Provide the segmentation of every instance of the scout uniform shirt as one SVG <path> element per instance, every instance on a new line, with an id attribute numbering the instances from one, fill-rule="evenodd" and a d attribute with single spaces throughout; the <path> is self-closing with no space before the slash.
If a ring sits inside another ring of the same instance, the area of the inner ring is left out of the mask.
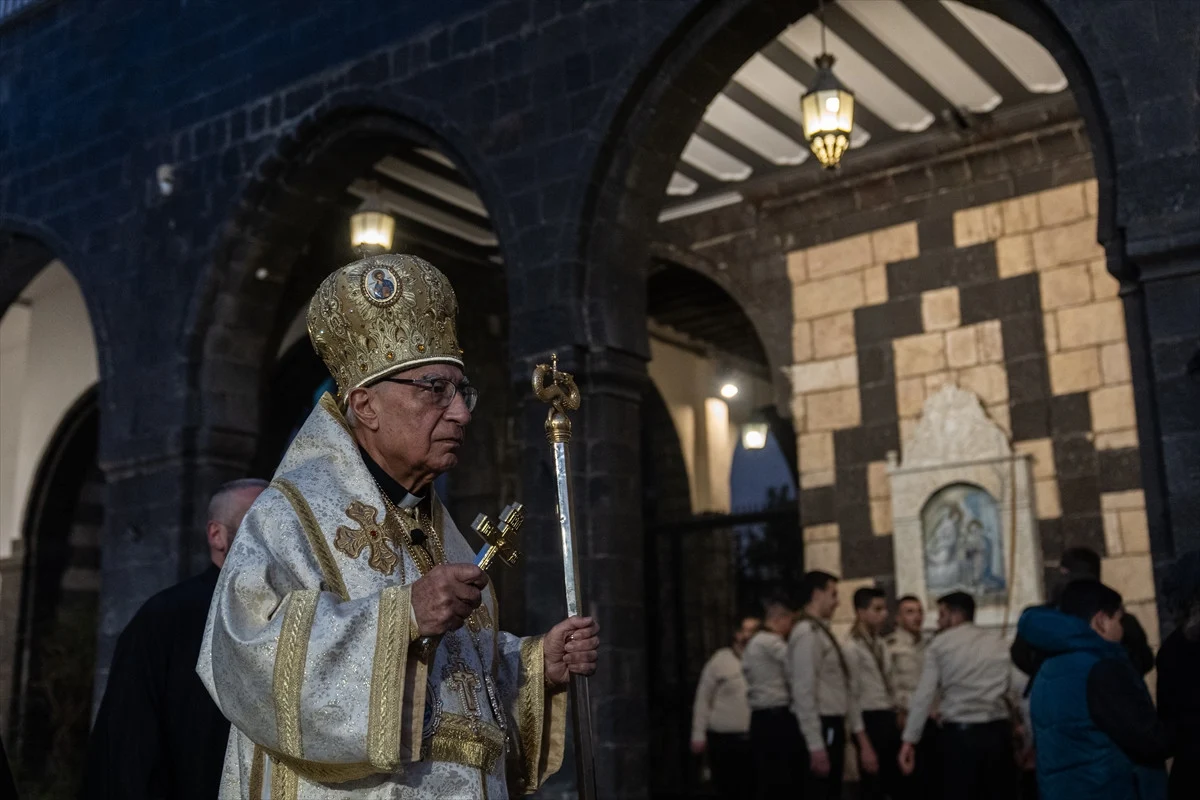
<path id="1" fill-rule="evenodd" d="M 862 711 L 892 711 L 895 707 L 892 689 L 892 678 L 889 663 L 882 639 L 867 632 L 855 629 L 844 651 L 851 675 L 851 694 L 854 700 L 853 706 L 856 716 L 860 717 Z"/>
<path id="2" fill-rule="evenodd" d="M 970 622 L 940 632 L 927 647 L 919 683 L 911 698 L 908 718 L 903 735 L 903 742 L 915 743 L 919 741 L 936 695 L 940 690 L 940 712 L 945 723 L 976 724 L 1009 719 L 1011 705 L 1016 699 L 1013 695 L 1012 668 L 1007 646 L 998 633 L 979 628 Z"/>
<path id="3" fill-rule="evenodd" d="M 788 682 L 787 646 L 783 637 L 772 631 L 763 630 L 756 633 L 748 642 L 742 657 L 741 666 L 747 689 L 747 701 L 751 711 L 784 708 L 790 706 L 791 698 Z"/>
<path id="4" fill-rule="evenodd" d="M 730 646 L 717 651 L 708 661 L 702 671 L 696 692 L 693 711 L 692 741 L 705 741 L 707 731 L 736 734 L 749 732 L 750 710 L 747 700 L 747 686 L 742 671 L 741 661 Z"/>
<path id="5" fill-rule="evenodd" d="M 917 636 L 902 628 L 898 628 L 886 638 L 886 648 L 892 683 L 894 699 L 897 709 L 907 711 L 912 693 L 915 691 L 921 674 L 925 652 L 931 637 L 926 635 Z"/>
<path id="6" fill-rule="evenodd" d="M 816 751 L 825 749 L 827 745 L 822 736 L 821 717 L 845 717 L 850 719 L 852 734 L 862 730 L 862 723 L 851 696 L 849 667 L 840 646 L 825 623 L 804 615 L 793 627 L 788 640 L 788 654 L 792 707 L 809 750 Z"/>

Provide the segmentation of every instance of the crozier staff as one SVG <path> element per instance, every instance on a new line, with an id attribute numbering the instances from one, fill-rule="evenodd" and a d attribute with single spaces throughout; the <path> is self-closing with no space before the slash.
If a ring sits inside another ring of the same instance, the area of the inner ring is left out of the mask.
<path id="1" fill-rule="evenodd" d="M 338 383 L 338 400 L 325 394 L 291 444 L 270 486 L 247 515 L 216 587 L 197 670 L 232 727 L 220 798 L 368 798 L 500 798 L 532 792 L 562 764 L 566 686 L 570 674 L 594 673 L 599 629 L 590 618 L 567 618 L 543 636 L 521 638 L 496 630 L 496 603 L 485 574 L 471 563 L 475 555 L 430 487 L 435 477 L 454 467 L 478 394 L 465 378 L 455 325 L 457 299 L 445 275 L 416 257 L 385 255 L 354 262 L 327 277 L 309 304 L 308 327 L 313 344 Z"/>

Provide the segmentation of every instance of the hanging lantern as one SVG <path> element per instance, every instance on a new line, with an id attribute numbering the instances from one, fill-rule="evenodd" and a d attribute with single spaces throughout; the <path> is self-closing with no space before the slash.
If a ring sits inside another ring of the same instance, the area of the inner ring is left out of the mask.
<path id="1" fill-rule="evenodd" d="M 351 216 L 350 223 L 351 246 L 357 251 L 365 255 L 389 252 L 392 247 L 395 228 L 395 219 L 387 211 L 381 200 L 377 188 L 370 193 L 356 212 Z"/>
<path id="2" fill-rule="evenodd" d="M 816 59 L 817 75 L 810 90 L 801 99 L 801 108 L 805 138 L 809 141 L 812 152 L 823 166 L 828 169 L 836 168 L 849 145 L 853 123 L 855 98 L 853 93 L 844 88 L 833 73 L 834 56 L 824 53 Z"/>

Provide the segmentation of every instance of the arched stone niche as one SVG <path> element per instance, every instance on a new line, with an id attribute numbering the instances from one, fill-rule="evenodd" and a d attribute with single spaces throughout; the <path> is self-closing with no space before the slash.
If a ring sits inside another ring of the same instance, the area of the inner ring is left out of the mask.
<path id="1" fill-rule="evenodd" d="M 983 626 L 1012 628 L 1023 607 L 1043 602 L 1044 592 L 1041 547 L 1038 537 L 1030 456 L 1014 453 L 1003 430 L 989 419 L 974 393 L 947 385 L 927 400 L 912 438 L 904 443 L 903 457 L 889 452 L 888 473 L 892 484 L 893 542 L 898 595 L 914 594 L 931 608 L 938 597 L 955 590 L 968 591 L 977 601 L 976 622 Z"/>

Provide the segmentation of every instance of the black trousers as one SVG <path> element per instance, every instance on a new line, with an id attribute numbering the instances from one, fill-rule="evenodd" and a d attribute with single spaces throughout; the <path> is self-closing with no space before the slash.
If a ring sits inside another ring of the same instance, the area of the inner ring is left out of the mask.
<path id="1" fill-rule="evenodd" d="M 756 773 L 756 797 L 762 800 L 775 800 L 799 795 L 808 766 L 807 754 L 796 718 L 786 706 L 772 709 L 753 710 L 751 717 L 750 741 L 753 752 L 753 766 Z"/>
<path id="2" fill-rule="evenodd" d="M 944 800 L 1009 800 L 1016 796 L 1018 772 L 1014 757 L 1010 723 L 1005 720 L 976 724 L 943 723 L 942 738 L 944 758 Z"/>
<path id="3" fill-rule="evenodd" d="M 907 800 L 902 783 L 898 762 L 898 756 L 901 740 L 901 732 L 898 726 L 897 716 L 894 710 L 862 711 L 865 732 L 877 757 L 879 768 L 878 774 L 871 775 L 862 770 L 860 761 L 860 800 L 882 800 L 887 797 L 893 800 Z"/>
<path id="4" fill-rule="evenodd" d="M 749 733 L 722 733 L 708 730 L 706 751 L 714 785 L 721 800 L 752 800 L 755 796 L 755 773 L 747 767 L 751 763 L 752 751 Z"/>
<path id="5" fill-rule="evenodd" d="M 928 720 L 922 733 L 922 737 L 916 748 L 916 762 L 913 774 L 903 778 L 905 796 L 911 800 L 943 800 L 944 790 L 944 761 L 941 726 L 938 722 Z"/>
<path id="6" fill-rule="evenodd" d="M 818 777 L 808 770 L 805 782 L 804 800 L 841 800 L 845 757 L 845 726 L 844 717 L 840 716 L 833 717 L 821 716 L 822 736 L 830 762 L 830 771 L 826 777 Z"/>

